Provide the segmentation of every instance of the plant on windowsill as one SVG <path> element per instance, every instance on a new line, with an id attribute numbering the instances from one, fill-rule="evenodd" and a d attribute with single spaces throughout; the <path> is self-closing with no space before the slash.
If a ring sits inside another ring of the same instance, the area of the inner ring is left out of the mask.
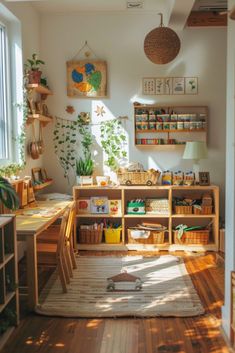
<path id="1" fill-rule="evenodd" d="M 76 165 L 77 183 L 83 185 L 92 185 L 93 183 L 93 179 L 92 175 L 94 171 L 94 163 L 92 159 L 91 153 L 92 139 L 92 135 L 90 130 L 89 119 L 87 119 L 87 113 L 79 113 L 77 121 L 79 134 L 81 135 L 82 155 L 77 161 L 76 159 Z"/>
<path id="2" fill-rule="evenodd" d="M 32 57 L 33 58 L 27 59 L 25 66 L 26 71 L 28 76 L 28 80 L 29 84 L 31 84 L 35 83 L 40 84 L 41 77 L 42 73 L 40 70 L 40 66 L 45 64 L 45 62 L 38 58 L 36 53 L 34 53 L 33 52 Z"/>

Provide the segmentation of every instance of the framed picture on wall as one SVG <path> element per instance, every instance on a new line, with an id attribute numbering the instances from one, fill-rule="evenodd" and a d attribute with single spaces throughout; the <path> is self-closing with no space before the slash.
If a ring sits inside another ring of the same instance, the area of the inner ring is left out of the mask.
<path id="1" fill-rule="evenodd" d="M 163 78 L 156 78 L 156 93 L 157 95 L 161 95 L 165 94 L 165 79 Z"/>
<path id="2" fill-rule="evenodd" d="M 142 85 L 143 85 L 142 88 L 142 93 L 145 95 L 154 95 L 155 93 L 155 78 L 143 78 Z"/>
<path id="3" fill-rule="evenodd" d="M 186 77 L 185 80 L 185 94 L 198 94 L 198 78 L 196 77 Z"/>
<path id="4" fill-rule="evenodd" d="M 209 172 L 199 172 L 199 185 L 202 186 L 209 186 L 210 184 L 210 177 Z"/>
<path id="5" fill-rule="evenodd" d="M 176 95 L 183 95 L 185 93 L 184 84 L 184 77 L 174 77 L 172 78 L 173 82 L 173 94 Z"/>
<path id="6" fill-rule="evenodd" d="M 164 80 L 164 93 L 167 95 L 171 95 L 172 93 L 172 78 L 170 77 L 166 77 Z"/>
<path id="7" fill-rule="evenodd" d="M 87 59 L 85 60 L 75 61 L 71 61 L 67 62 L 67 95 L 70 97 L 96 98 L 103 97 L 107 97 L 107 66 L 106 61 L 98 60 L 91 60 Z"/>

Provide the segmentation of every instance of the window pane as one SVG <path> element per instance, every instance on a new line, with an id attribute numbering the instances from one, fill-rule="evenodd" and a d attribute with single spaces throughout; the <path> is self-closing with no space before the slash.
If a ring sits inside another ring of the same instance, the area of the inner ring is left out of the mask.
<path id="1" fill-rule="evenodd" d="M 0 159 L 7 159 L 8 157 L 8 151 L 7 147 L 8 145 L 7 140 L 8 136 L 7 129 L 7 116 L 6 111 L 7 103 L 6 98 L 7 100 L 6 91 L 6 37 L 5 28 L 0 25 Z"/>

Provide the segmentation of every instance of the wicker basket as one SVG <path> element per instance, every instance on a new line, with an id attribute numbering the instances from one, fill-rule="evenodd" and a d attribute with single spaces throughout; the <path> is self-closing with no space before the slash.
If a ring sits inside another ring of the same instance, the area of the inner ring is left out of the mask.
<path id="1" fill-rule="evenodd" d="M 126 172 L 120 173 L 120 172 L 117 174 L 120 184 L 125 185 L 151 185 L 156 184 L 160 175 L 160 172 L 158 171 L 148 171 L 144 172 Z"/>
<path id="2" fill-rule="evenodd" d="M 133 229 L 128 229 L 128 243 L 135 244 L 163 244 L 165 239 L 165 231 L 150 231 L 150 234 L 148 238 L 146 239 L 134 239 L 131 234 L 132 230 Z"/>
<path id="3" fill-rule="evenodd" d="M 176 205 L 175 208 L 175 213 L 178 214 L 192 214 L 193 210 L 192 206 L 186 206 Z"/>
<path id="4" fill-rule="evenodd" d="M 181 238 L 180 240 L 178 237 L 178 231 L 174 231 L 174 243 L 177 244 L 191 244 L 204 245 L 208 244 L 209 240 L 209 230 L 195 230 L 191 231 L 188 231 L 184 232 L 182 237 Z"/>
<path id="5" fill-rule="evenodd" d="M 203 214 L 205 215 L 212 214 L 212 211 L 213 207 L 211 206 L 202 206 L 199 208 L 194 206 L 193 209 L 193 213 L 199 215 Z"/>
<path id="6" fill-rule="evenodd" d="M 79 232 L 79 243 L 96 244 L 101 243 L 102 241 L 102 235 L 103 231 L 101 230 L 94 230 L 84 229 L 80 229 Z"/>

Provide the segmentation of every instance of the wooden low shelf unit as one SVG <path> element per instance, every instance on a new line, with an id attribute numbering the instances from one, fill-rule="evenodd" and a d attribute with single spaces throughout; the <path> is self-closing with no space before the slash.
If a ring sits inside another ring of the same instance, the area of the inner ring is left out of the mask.
<path id="1" fill-rule="evenodd" d="M 19 303 L 17 283 L 18 283 L 18 272 L 17 268 L 18 264 L 17 259 L 17 248 L 16 239 L 15 220 L 15 216 L 0 215 L 0 329 L 2 329 L 1 325 L 7 320 L 6 317 L 7 315 L 11 315 L 10 323 L 6 330 L 2 333 L 2 335 L 0 331 L 0 350 L 8 339 L 14 328 L 19 322 Z"/>
<path id="2" fill-rule="evenodd" d="M 106 219 L 112 222 L 118 222 L 122 227 L 122 234 L 120 243 L 116 244 L 109 244 L 103 242 L 99 244 L 77 244 L 77 248 L 81 250 L 150 250 L 188 251 L 218 251 L 219 243 L 219 188 L 213 185 L 209 186 L 162 186 L 121 186 L 113 188 L 109 187 L 87 186 L 74 186 L 73 191 L 73 197 L 75 201 L 83 200 L 92 197 L 106 197 L 110 200 L 120 200 L 121 204 L 121 210 L 118 215 L 108 214 L 77 213 L 76 222 L 76 235 L 77 229 L 82 224 L 92 224 L 95 222 L 99 223 L 102 219 Z M 175 196 L 195 194 L 198 193 L 201 195 L 205 193 L 211 193 L 213 200 L 213 214 L 175 214 L 172 205 L 173 199 Z M 165 239 L 163 244 L 134 244 L 128 243 L 127 230 L 132 227 L 142 222 L 155 222 L 163 224 L 168 230 L 165 234 Z M 178 244 L 174 243 L 173 231 L 176 226 L 183 223 L 190 226 L 197 225 L 207 226 L 211 222 L 211 230 L 208 244 Z M 169 214 L 127 214 L 126 209 L 127 201 L 137 197 L 140 198 L 163 198 L 168 199 L 169 209 Z"/>

